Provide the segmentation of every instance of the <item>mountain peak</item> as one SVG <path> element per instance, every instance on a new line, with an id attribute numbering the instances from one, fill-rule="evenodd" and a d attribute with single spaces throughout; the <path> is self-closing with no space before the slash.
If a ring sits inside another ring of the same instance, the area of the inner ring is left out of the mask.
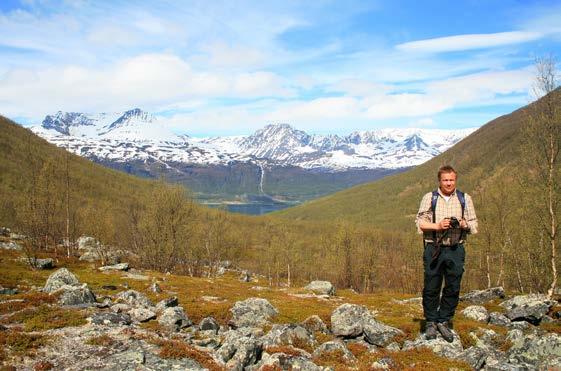
<path id="1" fill-rule="evenodd" d="M 74 112 L 65 112 L 59 111 L 54 115 L 47 115 L 43 121 L 41 125 L 44 129 L 54 130 L 62 134 L 70 135 L 70 127 L 86 126 L 90 126 L 95 125 L 92 120 L 82 113 Z"/>
<path id="2" fill-rule="evenodd" d="M 133 122 L 138 122 L 151 123 L 157 120 L 153 115 L 138 108 L 134 108 L 123 113 L 124 114 L 108 126 L 107 131 L 109 131 L 119 127 L 126 126 Z"/>

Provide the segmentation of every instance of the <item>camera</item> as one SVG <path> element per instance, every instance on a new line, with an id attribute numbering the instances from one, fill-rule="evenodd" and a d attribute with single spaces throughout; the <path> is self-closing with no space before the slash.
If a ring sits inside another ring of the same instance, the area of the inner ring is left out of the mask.
<path id="1" fill-rule="evenodd" d="M 460 227 L 460 221 L 455 217 L 451 217 L 450 220 L 450 228 L 455 229 L 459 229 Z"/>

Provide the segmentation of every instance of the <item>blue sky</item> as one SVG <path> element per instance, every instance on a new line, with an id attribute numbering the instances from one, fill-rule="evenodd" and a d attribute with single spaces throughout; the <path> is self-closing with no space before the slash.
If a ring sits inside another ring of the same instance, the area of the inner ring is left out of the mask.
<path id="1" fill-rule="evenodd" d="M 47 115 L 57 111 L 98 112 L 116 112 L 138 107 L 153 113 L 176 131 L 196 136 L 248 134 L 269 123 L 283 122 L 311 133 L 340 133 L 389 127 L 461 128 L 479 126 L 496 117 L 514 110 L 533 100 L 534 59 L 551 54 L 558 57 L 561 53 L 561 1 L 354 1 L 171 1 L 1 0 L 0 5 L 0 113 L 24 124 L 38 123 Z"/>

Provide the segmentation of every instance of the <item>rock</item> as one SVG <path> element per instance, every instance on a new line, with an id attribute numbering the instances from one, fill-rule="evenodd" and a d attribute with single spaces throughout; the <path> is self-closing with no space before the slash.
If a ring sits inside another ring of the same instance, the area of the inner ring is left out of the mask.
<path id="1" fill-rule="evenodd" d="M 359 337 L 363 332 L 363 319 L 367 317 L 371 318 L 372 317 L 368 309 L 364 306 L 346 303 L 341 305 L 332 312 L 331 319 L 331 330 L 334 335 L 344 337 Z"/>
<path id="2" fill-rule="evenodd" d="M 363 331 L 365 338 L 365 340 L 371 344 L 378 346 L 383 347 L 389 344 L 395 337 L 401 335 L 405 335 L 402 331 L 398 329 L 384 324 L 373 319 L 365 318 L 363 321 Z"/>
<path id="3" fill-rule="evenodd" d="M 255 337 L 253 332 L 240 330 L 231 330 L 225 333 L 223 344 L 215 353 L 220 360 L 225 363 L 226 369 L 232 369 L 241 370 L 245 367 L 252 365 L 256 362 L 260 355 L 262 350 L 262 343 Z"/>
<path id="4" fill-rule="evenodd" d="M 21 251 L 22 249 L 22 247 L 18 244 L 12 241 L 8 242 L 0 242 L 0 249 L 10 250 L 14 250 Z"/>
<path id="5" fill-rule="evenodd" d="M 268 324 L 270 318 L 278 314 L 277 309 L 272 306 L 266 299 L 258 298 L 250 298 L 243 301 L 236 302 L 234 306 L 229 310 L 232 314 L 232 318 L 229 323 L 229 324 L 235 328 L 242 327 L 259 327 Z"/>
<path id="6" fill-rule="evenodd" d="M 61 268 L 50 275 L 46 282 L 44 289 L 43 287 L 43 292 L 50 293 L 56 291 L 62 287 L 66 285 L 73 286 L 79 286 L 80 284 L 76 276 L 69 271 L 65 268 Z"/>
<path id="7" fill-rule="evenodd" d="M 136 273 L 127 272 L 125 276 L 127 278 L 135 280 L 144 281 L 148 281 L 151 279 L 148 276 Z"/>
<path id="8" fill-rule="evenodd" d="M 5 331 L 8 329 L 8 328 L 3 325 L 0 324 L 0 332 Z"/>
<path id="9" fill-rule="evenodd" d="M 316 294 L 323 295 L 327 295 L 331 296 L 335 295 L 335 288 L 330 282 L 326 281 L 311 281 L 304 289 L 309 290 Z"/>
<path id="10" fill-rule="evenodd" d="M 93 249 L 97 248 L 99 243 L 95 238 L 86 236 L 80 236 L 77 241 L 78 249 L 80 250 L 84 250 Z"/>
<path id="11" fill-rule="evenodd" d="M 118 263 L 120 264 L 109 265 L 103 266 L 98 268 L 98 270 L 103 271 L 127 271 L 129 268 L 129 264 L 127 263 Z"/>
<path id="12" fill-rule="evenodd" d="M 163 310 L 158 319 L 158 321 L 162 326 L 167 328 L 173 331 L 178 331 L 183 328 L 188 327 L 192 325 L 192 321 L 188 318 L 184 311 L 182 307 L 170 307 Z"/>
<path id="13" fill-rule="evenodd" d="M 560 364 L 561 358 L 561 335 L 554 333 L 548 333 L 542 336 L 530 335 L 525 337 L 524 340 L 520 346 L 513 346 L 509 352 L 508 351 L 509 360 L 515 359 L 520 362 L 524 362 L 530 364 L 539 369 L 548 369 L 550 365 Z"/>
<path id="14" fill-rule="evenodd" d="M 489 351 L 479 347 L 473 346 L 460 353 L 457 357 L 457 359 L 465 362 L 469 364 L 473 369 L 478 370 L 482 368 L 486 360 L 489 355 Z"/>
<path id="15" fill-rule="evenodd" d="M 461 313 L 467 318 L 477 321 L 487 323 L 489 319 L 489 315 L 487 310 L 485 307 L 476 305 L 472 305 L 465 308 Z"/>
<path id="16" fill-rule="evenodd" d="M 401 304 L 411 304 L 422 305 L 422 297 L 415 297 L 413 298 L 401 300 L 394 300 L 396 303 Z"/>
<path id="17" fill-rule="evenodd" d="M 143 294 L 137 291 L 133 290 L 128 290 L 118 294 L 116 297 L 117 301 L 126 303 L 134 307 L 140 307 L 151 308 L 155 305 Z"/>
<path id="18" fill-rule="evenodd" d="M 524 341 L 524 334 L 522 330 L 518 329 L 513 329 L 508 331 L 506 336 L 506 340 L 510 341 L 512 345 L 511 348 L 519 348 L 523 345 Z"/>
<path id="19" fill-rule="evenodd" d="M 399 368 L 395 361 L 390 357 L 383 357 L 377 361 L 372 363 L 370 367 L 370 370 L 394 370 L 399 369 Z"/>
<path id="20" fill-rule="evenodd" d="M 342 360 L 346 363 L 353 363 L 357 361 L 355 357 L 347 348 L 343 342 L 339 341 L 329 341 L 322 344 L 313 352 L 313 356 L 316 357 L 328 356 L 328 358 L 331 353 L 331 357 L 335 357 Z"/>
<path id="21" fill-rule="evenodd" d="M 32 258 L 29 260 L 29 264 L 33 267 L 37 269 L 43 270 L 48 269 L 53 269 L 55 266 L 54 261 L 52 258 L 40 259 L 36 258 Z"/>
<path id="22" fill-rule="evenodd" d="M 156 312 L 158 313 L 166 309 L 166 308 L 178 306 L 178 298 L 174 296 L 163 300 L 157 303 L 156 308 Z"/>
<path id="23" fill-rule="evenodd" d="M 160 286 L 157 282 L 153 282 L 150 287 L 150 291 L 154 292 L 155 293 L 161 293 L 162 291 L 161 287 Z"/>
<path id="24" fill-rule="evenodd" d="M 482 304 L 489 301 L 496 299 L 501 299 L 505 297 L 505 293 L 503 287 L 496 287 L 483 290 L 475 290 L 461 296 L 459 300 L 470 302 L 476 304 Z"/>
<path id="25" fill-rule="evenodd" d="M 87 284 L 85 284 L 80 287 L 76 286 L 65 285 L 59 288 L 56 292 L 63 291 L 59 298 L 59 304 L 65 306 L 79 306 L 87 304 L 93 304 L 97 302 L 96 298 L 94 294 L 87 286 Z"/>
<path id="26" fill-rule="evenodd" d="M 156 318 L 156 313 L 148 309 L 144 308 L 133 308 L 135 309 L 131 309 L 128 313 L 131 317 L 131 319 L 135 322 L 145 322 Z"/>
<path id="27" fill-rule="evenodd" d="M 327 370 L 330 368 L 318 366 L 308 358 L 303 356 L 295 356 L 282 353 L 276 353 L 269 355 L 268 353 L 264 353 L 260 362 L 253 366 L 246 367 L 246 370 L 250 371 L 273 370 L 293 370 L 320 371 Z"/>
<path id="28" fill-rule="evenodd" d="M 207 317 L 202 319 L 199 325 L 199 329 L 202 331 L 213 331 L 215 334 L 219 332 L 220 326 L 213 317 Z"/>
<path id="29" fill-rule="evenodd" d="M 396 342 L 393 342 L 391 343 L 384 348 L 388 351 L 395 352 L 397 352 L 401 350 L 401 349 L 400 345 Z"/>
<path id="30" fill-rule="evenodd" d="M 545 314 L 548 313 L 549 309 L 555 305 L 555 301 L 548 299 L 547 295 L 539 294 L 531 294 L 518 296 L 499 304 L 507 310 L 506 315 L 511 321 L 519 321 L 523 320 L 531 323 L 537 325 Z"/>
<path id="31" fill-rule="evenodd" d="M 248 272 L 247 271 L 243 271 L 239 278 L 240 281 L 245 282 L 250 282 L 251 280 L 251 274 Z"/>
<path id="32" fill-rule="evenodd" d="M 94 314 L 91 318 L 91 323 L 98 325 L 129 325 L 132 323 L 131 318 L 128 314 L 122 313 L 103 312 L 99 312 Z"/>
<path id="33" fill-rule="evenodd" d="M 0 236 L 5 237 L 10 237 L 11 231 L 9 228 L 5 227 L 0 227 Z"/>
<path id="34" fill-rule="evenodd" d="M 454 339 L 452 343 L 445 341 L 439 333 L 437 338 L 433 340 L 426 340 L 424 334 L 420 334 L 414 341 L 406 340 L 403 345 L 402 350 L 407 351 L 407 350 L 427 348 L 431 349 L 435 353 L 443 357 L 451 358 L 455 358 L 459 357 L 464 350 L 460 339 L 456 332 L 452 330 L 454 334 Z"/>
<path id="35" fill-rule="evenodd" d="M 15 295 L 18 293 L 18 289 L 14 288 L 6 288 L 0 287 L 0 295 Z"/>
<path id="36" fill-rule="evenodd" d="M 315 341 L 312 335 L 302 326 L 294 324 L 275 324 L 269 332 L 261 339 L 264 347 L 276 345 L 292 345 L 299 347 L 298 345 L 306 344 L 307 346 L 312 347 L 315 345 Z"/>
<path id="37" fill-rule="evenodd" d="M 346 303 L 340 306 L 333 311 L 331 318 L 332 333 L 337 336 L 348 338 L 355 338 L 364 334 L 365 340 L 372 344 L 379 346 L 384 346 L 390 343 L 395 336 L 404 334 L 401 330 L 386 325 L 376 320 L 365 306 Z"/>
<path id="38" fill-rule="evenodd" d="M 489 324 L 493 325 L 504 326 L 508 326 L 511 322 L 504 314 L 497 312 L 491 312 L 489 315 Z"/>
<path id="39" fill-rule="evenodd" d="M 320 332 L 325 334 L 329 334 L 330 333 L 329 329 L 318 315 L 312 315 L 299 324 L 306 329 L 312 334 L 316 332 Z"/>
<path id="40" fill-rule="evenodd" d="M 109 290 L 114 291 L 112 290 L 117 290 L 117 286 L 113 285 L 103 285 L 101 288 L 105 290 Z"/>

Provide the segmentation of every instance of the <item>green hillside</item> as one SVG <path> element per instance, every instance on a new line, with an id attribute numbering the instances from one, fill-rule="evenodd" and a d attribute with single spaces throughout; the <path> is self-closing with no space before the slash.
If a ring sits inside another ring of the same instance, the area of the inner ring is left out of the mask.
<path id="1" fill-rule="evenodd" d="M 405 228 L 411 224 L 423 194 L 435 188 L 437 183 L 436 174 L 439 167 L 444 164 L 452 164 L 458 171 L 458 188 L 470 193 L 503 170 L 516 168 L 520 155 L 519 149 L 522 137 L 520 130 L 527 118 L 526 107 L 491 121 L 442 154 L 421 165 L 406 172 L 384 178 L 378 181 L 358 186 L 275 213 L 279 216 L 299 220 L 326 220 L 341 219 L 354 222 L 372 224 L 378 227 L 394 227 Z M 557 100 L 561 94 L 557 91 Z"/>

